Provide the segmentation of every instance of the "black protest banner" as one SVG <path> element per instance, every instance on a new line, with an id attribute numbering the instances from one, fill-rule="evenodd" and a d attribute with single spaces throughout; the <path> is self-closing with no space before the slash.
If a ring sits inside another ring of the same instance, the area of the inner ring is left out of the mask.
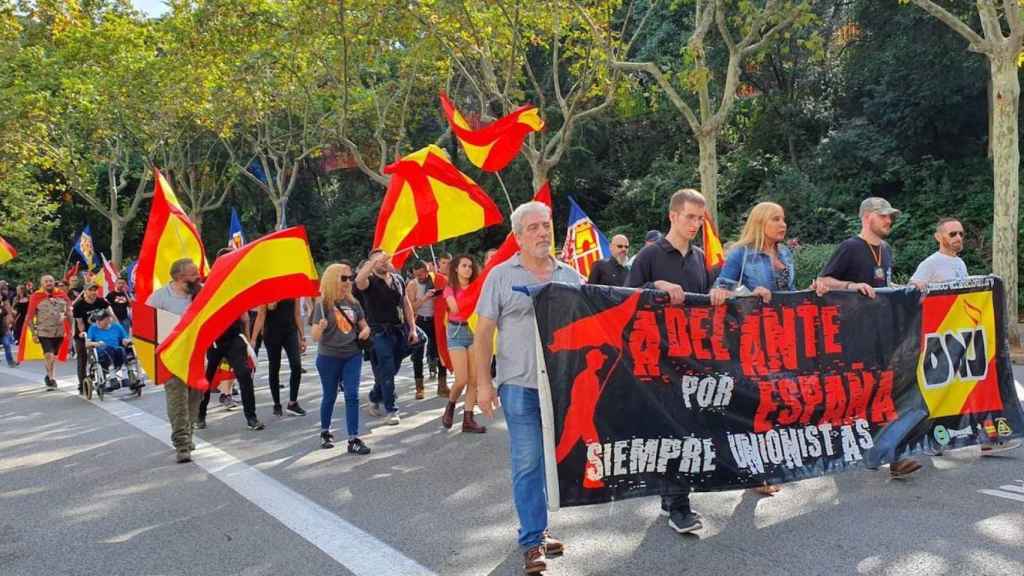
<path id="1" fill-rule="evenodd" d="M 531 289 L 553 412 L 553 435 L 546 443 L 554 448 L 560 506 L 573 506 L 662 493 L 684 483 L 699 491 L 727 490 L 826 475 L 865 465 L 871 469 L 911 454 L 938 447 L 951 448 L 1017 436 L 1024 428 L 1024 415 L 1014 386 L 1003 317 L 1003 287 L 998 277 L 979 277 L 933 289 L 922 302 L 919 291 L 880 290 L 875 300 L 850 292 L 832 292 L 821 298 L 812 292 L 776 293 L 769 305 L 755 297 L 737 298 L 714 308 L 705 296 L 687 294 L 684 306 L 669 306 L 664 293 L 595 286 L 542 285 Z"/>

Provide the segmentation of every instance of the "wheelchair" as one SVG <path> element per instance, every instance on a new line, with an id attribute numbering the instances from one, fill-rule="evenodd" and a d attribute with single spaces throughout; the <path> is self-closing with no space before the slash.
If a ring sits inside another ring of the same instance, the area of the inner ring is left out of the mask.
<path id="1" fill-rule="evenodd" d="M 111 362 L 110 368 L 104 369 L 101 363 L 99 354 L 102 348 L 87 348 L 87 357 L 86 377 L 83 383 L 85 397 L 91 400 L 94 393 L 100 401 L 104 400 L 105 394 L 121 388 L 126 388 L 136 397 L 141 397 L 142 390 L 145 386 L 144 379 L 132 346 L 130 344 L 124 347 L 125 353 L 125 361 L 122 368 L 125 373 L 125 378 L 121 379 L 117 378 L 117 371 Z"/>

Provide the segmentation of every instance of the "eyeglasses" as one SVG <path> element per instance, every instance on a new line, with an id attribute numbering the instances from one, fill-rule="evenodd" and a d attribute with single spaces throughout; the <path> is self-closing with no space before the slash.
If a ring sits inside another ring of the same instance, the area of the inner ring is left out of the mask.
<path id="1" fill-rule="evenodd" d="M 964 235 L 964 231 L 952 231 L 948 233 L 949 237 L 953 238 L 954 237 L 963 237 Z"/>
<path id="2" fill-rule="evenodd" d="M 616 248 L 629 248 L 629 245 L 627 244 L 618 244 L 613 246 Z"/>
<path id="3" fill-rule="evenodd" d="M 341 282 L 348 282 L 352 281 L 353 277 L 354 276 L 346 275 L 340 275 L 339 279 L 340 279 Z"/>

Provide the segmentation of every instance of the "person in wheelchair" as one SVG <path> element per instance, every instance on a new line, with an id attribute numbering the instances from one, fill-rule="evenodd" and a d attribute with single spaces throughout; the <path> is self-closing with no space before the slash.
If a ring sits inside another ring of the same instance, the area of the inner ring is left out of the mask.
<path id="1" fill-rule="evenodd" d="M 91 313 L 91 324 L 87 332 L 86 341 L 86 349 L 94 349 L 100 365 L 105 372 L 113 368 L 117 378 L 112 383 L 122 383 L 126 386 L 130 385 L 127 378 L 122 378 L 121 373 L 128 359 L 128 350 L 132 344 L 123 326 L 114 320 L 109 310 L 103 309 Z M 107 387 L 113 389 L 117 385 Z"/>

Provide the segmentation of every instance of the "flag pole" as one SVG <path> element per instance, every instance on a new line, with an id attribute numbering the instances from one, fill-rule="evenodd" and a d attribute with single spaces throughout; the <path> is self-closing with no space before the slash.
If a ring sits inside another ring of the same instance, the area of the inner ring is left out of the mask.
<path id="1" fill-rule="evenodd" d="M 432 244 L 431 246 L 430 244 L 429 248 L 431 256 L 431 259 L 435 266 L 436 268 L 437 260 L 436 255 Z"/>
<path id="2" fill-rule="evenodd" d="M 515 210 L 513 205 L 508 191 L 501 177 L 499 172 L 494 172 L 504 193 L 509 206 L 510 211 Z"/>

